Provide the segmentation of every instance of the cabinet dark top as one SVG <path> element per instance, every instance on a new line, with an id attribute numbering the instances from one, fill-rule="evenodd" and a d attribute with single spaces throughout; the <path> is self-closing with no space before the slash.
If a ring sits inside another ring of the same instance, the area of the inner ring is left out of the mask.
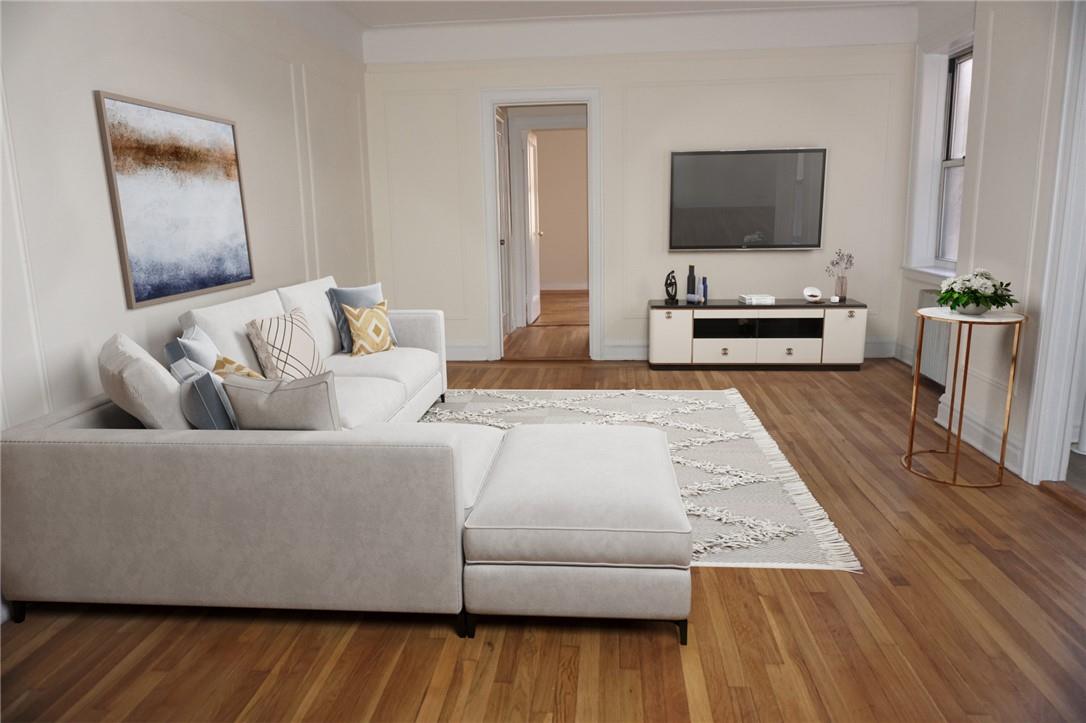
<path id="1" fill-rule="evenodd" d="M 801 298 L 777 298 L 775 304 L 769 305 L 755 305 L 742 303 L 737 299 L 710 299 L 704 304 L 689 304 L 680 299 L 677 305 L 668 305 L 665 300 L 659 299 L 649 300 L 649 309 L 675 309 L 679 308 L 702 309 L 754 309 L 777 308 L 791 309 L 800 308 L 849 308 L 858 309 L 867 308 L 866 304 L 850 297 L 845 302 L 832 303 L 827 300 L 821 303 L 813 303 Z"/>

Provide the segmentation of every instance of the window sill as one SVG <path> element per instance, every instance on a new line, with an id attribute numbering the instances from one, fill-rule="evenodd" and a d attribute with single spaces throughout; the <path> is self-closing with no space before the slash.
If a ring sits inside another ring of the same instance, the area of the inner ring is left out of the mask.
<path id="1" fill-rule="evenodd" d="M 930 266 L 921 267 L 903 266 L 902 268 L 904 276 L 909 279 L 921 282 L 939 284 L 944 280 L 956 276 L 956 271 L 940 267 Z"/>

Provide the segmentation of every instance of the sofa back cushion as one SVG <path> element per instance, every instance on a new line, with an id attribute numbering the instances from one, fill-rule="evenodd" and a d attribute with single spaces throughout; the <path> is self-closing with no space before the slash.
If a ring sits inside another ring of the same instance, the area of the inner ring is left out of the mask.
<path id="1" fill-rule="evenodd" d="M 340 339 L 332 309 L 327 296 L 328 290 L 337 284 L 331 275 L 323 278 L 277 289 L 284 310 L 302 309 L 309 323 L 310 331 L 322 359 L 332 355 L 340 350 Z"/>
<path id="2" fill-rule="evenodd" d="M 283 314 L 286 310 L 283 306 L 277 291 L 271 290 L 260 294 L 186 312 L 179 319 L 182 329 L 197 325 L 211 338 L 221 355 L 237 361 L 252 369 L 260 369 L 260 364 L 247 336 L 246 325 L 250 320 Z"/>
<path id="3" fill-rule="evenodd" d="M 124 334 L 116 334 L 103 345 L 98 358 L 100 379 L 105 392 L 115 404 L 139 420 L 147 429 L 191 429 L 182 411 L 180 385 L 166 369 L 137 343 Z"/>

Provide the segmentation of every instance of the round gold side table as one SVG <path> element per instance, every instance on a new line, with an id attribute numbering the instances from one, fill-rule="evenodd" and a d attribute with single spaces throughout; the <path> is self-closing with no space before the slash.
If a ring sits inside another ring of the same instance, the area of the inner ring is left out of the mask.
<path id="1" fill-rule="evenodd" d="M 930 307 L 917 310 L 918 325 L 907 452 L 901 457 L 901 463 L 909 472 L 932 481 L 953 486 L 983 488 L 1000 486 L 1003 480 L 1014 382 L 1022 325 L 1025 320 L 1025 315 L 1007 311 L 991 311 L 981 316 L 964 315 L 944 307 Z M 1014 331 L 1000 453 L 995 482 L 982 484 L 966 484 L 958 481 L 962 427 L 964 416 L 973 327 L 978 326 L 1014 326 Z M 957 327 L 956 335 L 953 377 L 947 424 L 945 448 L 914 451 L 914 445 L 921 360 L 925 325 L 927 320 L 953 324 Z M 944 479 L 913 469 L 913 456 L 927 454 L 951 454 L 951 436 L 955 437 L 953 470 L 950 479 Z M 965 355 L 961 376 L 962 380 L 956 432 L 952 432 L 953 427 L 963 326 L 967 327 Z"/>

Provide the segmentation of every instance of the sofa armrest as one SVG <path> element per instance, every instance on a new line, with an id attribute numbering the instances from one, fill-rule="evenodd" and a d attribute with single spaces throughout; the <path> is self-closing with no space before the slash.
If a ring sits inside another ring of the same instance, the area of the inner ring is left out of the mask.
<path id="1" fill-rule="evenodd" d="M 461 609 L 464 448 L 462 438 L 446 425 L 378 425 L 343 432 L 187 431 L 49 428 L 6 437 L 3 443 L 2 510 L 2 587 L 11 600 L 133 603 L 454 613 Z"/>
<path id="2" fill-rule="evenodd" d="M 444 313 L 440 310 L 427 310 L 393 309 L 388 313 L 399 346 L 421 348 L 427 349 L 438 354 L 441 367 L 443 391 L 447 390 L 446 350 Z"/>

